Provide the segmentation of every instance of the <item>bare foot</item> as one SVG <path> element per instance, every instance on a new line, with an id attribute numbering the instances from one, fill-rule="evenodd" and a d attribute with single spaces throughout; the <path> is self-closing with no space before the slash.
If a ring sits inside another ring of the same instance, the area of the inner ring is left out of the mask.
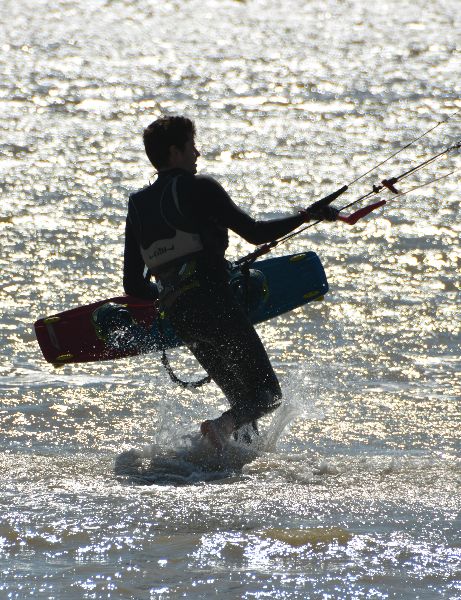
<path id="1" fill-rule="evenodd" d="M 203 436 L 215 447 L 218 452 L 222 452 L 222 451 L 227 440 L 230 436 L 234 429 L 234 419 L 230 414 L 226 413 L 213 420 L 206 420 L 201 424 L 200 429 Z"/>

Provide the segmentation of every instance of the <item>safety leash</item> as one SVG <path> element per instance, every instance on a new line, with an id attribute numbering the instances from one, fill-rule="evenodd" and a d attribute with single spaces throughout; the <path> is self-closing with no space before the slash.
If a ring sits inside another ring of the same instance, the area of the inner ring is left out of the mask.
<path id="1" fill-rule="evenodd" d="M 163 325 L 163 315 L 160 313 L 157 320 L 158 328 L 160 335 L 161 346 L 162 352 L 161 361 L 171 380 L 184 389 L 196 389 L 211 381 L 211 376 L 207 376 L 197 381 L 185 381 L 179 378 L 174 372 L 167 355 L 166 352 L 167 345 L 165 333 Z"/>

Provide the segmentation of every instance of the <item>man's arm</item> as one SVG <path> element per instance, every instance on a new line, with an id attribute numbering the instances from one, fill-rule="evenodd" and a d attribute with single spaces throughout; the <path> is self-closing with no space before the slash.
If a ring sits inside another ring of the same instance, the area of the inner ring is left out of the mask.
<path id="1" fill-rule="evenodd" d="M 126 222 L 124 260 L 123 285 L 126 294 L 141 298 L 154 300 L 158 298 L 157 287 L 144 277 L 145 265 L 140 250 L 139 245 L 134 235 L 133 228 L 128 217 Z"/>
<path id="2" fill-rule="evenodd" d="M 299 214 L 287 217 L 264 221 L 255 220 L 237 206 L 234 203 L 222 186 L 213 179 L 205 176 L 196 176 L 197 196 L 206 216 L 213 218 L 221 225 L 229 228 L 249 242 L 256 245 L 272 241 L 291 232 L 305 222 L 305 218 Z"/>

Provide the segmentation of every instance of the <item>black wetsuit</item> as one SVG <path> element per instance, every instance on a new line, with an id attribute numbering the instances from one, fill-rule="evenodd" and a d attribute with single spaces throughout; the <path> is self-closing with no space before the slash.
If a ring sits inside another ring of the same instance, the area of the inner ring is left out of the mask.
<path id="1" fill-rule="evenodd" d="M 154 298 L 154 291 L 144 275 L 146 262 L 154 265 L 147 264 L 160 286 L 160 301 L 178 335 L 186 344 L 227 397 L 237 427 L 255 420 L 279 406 L 281 398 L 280 386 L 261 341 L 244 311 L 237 303 L 228 286 L 228 264 L 224 257 L 228 244 L 228 227 L 252 244 L 266 243 L 293 230 L 304 221 L 299 215 L 264 222 L 256 221 L 237 207 L 222 187 L 214 179 L 204 176 L 195 176 L 181 169 L 162 171 L 154 184 L 130 196 L 126 228 L 124 274 L 125 293 L 146 298 Z M 202 248 L 163 264 L 155 263 L 171 249 L 168 240 L 173 238 L 176 226 L 200 244 Z M 174 197 L 171 190 L 173 180 L 177 188 Z"/>

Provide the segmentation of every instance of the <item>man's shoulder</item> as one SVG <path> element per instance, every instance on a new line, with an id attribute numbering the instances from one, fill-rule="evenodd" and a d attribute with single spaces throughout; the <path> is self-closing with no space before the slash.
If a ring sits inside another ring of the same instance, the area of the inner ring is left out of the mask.
<path id="1" fill-rule="evenodd" d="M 213 177 L 207 174 L 198 174 L 200 175 L 195 175 L 195 180 L 200 184 L 212 186 L 217 186 L 222 187 L 217 180 L 213 178 Z"/>
<path id="2" fill-rule="evenodd" d="M 206 174 L 195 175 L 196 185 L 201 194 L 210 195 L 214 197 L 227 197 L 227 193 L 221 184 L 215 179 L 211 176 Z"/>
<path id="3" fill-rule="evenodd" d="M 149 184 L 144 187 L 137 190 L 129 194 L 129 201 L 131 202 L 135 202 L 140 200 L 151 194 L 155 185 L 155 182 Z"/>

